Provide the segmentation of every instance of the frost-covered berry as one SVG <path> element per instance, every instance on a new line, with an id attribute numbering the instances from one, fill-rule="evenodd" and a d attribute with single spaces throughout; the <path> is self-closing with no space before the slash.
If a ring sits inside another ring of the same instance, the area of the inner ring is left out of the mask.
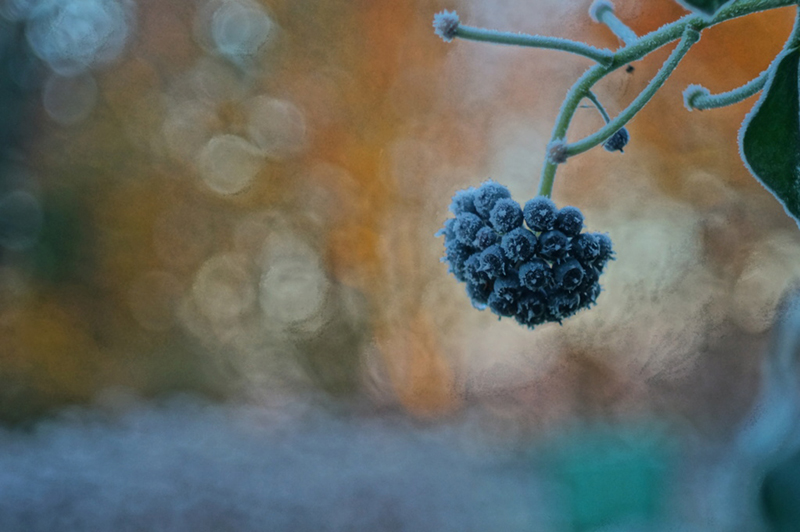
<path id="1" fill-rule="evenodd" d="M 520 284 L 518 276 L 515 271 L 514 273 L 507 275 L 496 280 L 494 284 L 494 293 L 501 297 L 505 298 L 511 301 L 516 301 L 520 290 Z"/>
<path id="2" fill-rule="evenodd" d="M 454 230 L 455 218 L 448 218 L 444 223 L 443 227 L 436 232 L 434 236 L 438 237 L 443 236 L 445 237 L 445 243 L 446 243 L 455 239 L 455 234 Z"/>
<path id="3" fill-rule="evenodd" d="M 521 208 L 517 202 L 510 198 L 502 198 L 497 201 L 490 214 L 489 220 L 492 226 L 500 233 L 507 233 L 521 226 L 523 222 L 523 213 Z"/>
<path id="4" fill-rule="evenodd" d="M 485 218 L 488 219 L 492 210 L 496 204 L 498 200 L 511 197 L 509 190 L 504 186 L 491 180 L 487 180 L 475 191 L 474 202 L 476 212 Z"/>
<path id="5" fill-rule="evenodd" d="M 568 236 L 575 236 L 579 234 L 583 226 L 584 218 L 580 210 L 572 206 L 565 206 L 558 212 L 554 227 Z"/>
<path id="6" fill-rule="evenodd" d="M 581 302 L 581 307 L 585 307 L 588 308 L 592 305 L 596 303 L 597 298 L 602 290 L 600 285 L 597 281 L 587 286 L 586 288 L 576 292 L 580 296 Z"/>
<path id="7" fill-rule="evenodd" d="M 489 297 L 492 293 L 493 289 L 491 283 L 487 282 L 483 283 L 474 283 L 466 282 L 466 291 L 471 300 L 473 306 L 480 310 L 485 310 Z"/>
<path id="8" fill-rule="evenodd" d="M 611 152 L 616 151 L 623 152 L 623 148 L 629 143 L 630 136 L 626 128 L 623 127 L 606 140 L 603 145 L 606 150 Z"/>
<path id="9" fill-rule="evenodd" d="M 601 271 L 609 260 L 614 260 L 614 254 L 611 239 L 606 233 L 595 233 L 594 234 L 598 241 L 599 247 L 599 254 L 594 263 Z"/>
<path id="10" fill-rule="evenodd" d="M 567 291 L 572 291 L 579 287 L 584 278 L 584 270 L 580 263 L 574 259 L 569 259 L 554 266 L 553 270 L 556 286 Z"/>
<path id="11" fill-rule="evenodd" d="M 599 257 L 600 253 L 600 245 L 595 233 L 583 233 L 572 239 L 570 245 L 570 249 L 572 256 L 579 260 L 587 262 L 593 261 Z"/>
<path id="12" fill-rule="evenodd" d="M 584 269 L 584 275 L 583 279 L 578 287 L 575 291 L 581 298 L 582 306 L 588 306 L 594 303 L 600 292 L 600 286 L 599 281 L 601 273 L 597 268 L 591 265 L 583 265 Z"/>
<path id="13" fill-rule="evenodd" d="M 446 42 L 450 42 L 455 38 L 460 21 L 456 12 L 445 10 L 434 15 L 433 26 L 435 30 L 435 34 L 442 38 Z"/>
<path id="14" fill-rule="evenodd" d="M 493 291 L 488 298 L 487 303 L 490 309 L 496 314 L 503 317 L 511 317 L 516 313 L 517 307 L 516 302 L 508 299 L 497 294 L 497 292 Z"/>
<path id="15" fill-rule="evenodd" d="M 580 310 L 594 305 L 602 289 L 599 280 L 604 267 L 614 256 L 611 239 L 604 233 L 582 233 L 584 218 L 579 209 L 569 206 L 559 210 L 549 198 L 539 196 L 527 202 L 523 210 L 504 186 L 489 180 L 479 188 L 463 190 L 455 194 L 450 208 L 457 216 L 446 221 L 436 236 L 444 236 L 445 256 L 442 260 L 448 263 L 450 272 L 463 283 L 474 307 L 481 310 L 488 308 L 500 317 L 514 317 L 522 325 L 531 328 L 547 322 L 560 322 Z"/>
<path id="16" fill-rule="evenodd" d="M 576 313 L 581 307 L 581 303 L 580 296 L 576 293 L 569 293 L 565 291 L 557 291 L 549 294 L 548 307 L 548 311 L 551 317 L 556 321 L 560 321 Z"/>
<path id="17" fill-rule="evenodd" d="M 449 272 L 453 274 L 457 280 L 464 282 L 465 280 L 464 273 L 465 263 L 470 256 L 474 253 L 474 249 L 469 246 L 464 245 L 456 241 L 453 241 L 446 245 L 446 252 L 445 257 L 441 261 L 449 263 Z"/>
<path id="18" fill-rule="evenodd" d="M 543 232 L 553 229 L 558 210 L 555 204 L 551 199 L 544 196 L 538 196 L 526 202 L 524 209 L 524 220 L 530 229 L 537 232 Z"/>
<path id="19" fill-rule="evenodd" d="M 537 325 L 544 323 L 546 319 L 547 309 L 545 294 L 541 292 L 537 291 L 535 292 L 528 292 L 520 298 L 517 304 L 517 309 L 515 317 L 520 324 L 527 326 L 531 328 Z"/>
<path id="20" fill-rule="evenodd" d="M 479 230 L 473 243 L 476 248 L 480 250 L 484 250 L 490 246 L 497 243 L 500 237 L 496 231 L 488 226 L 485 226 Z"/>
<path id="21" fill-rule="evenodd" d="M 465 245 L 472 245 L 476 237 L 479 230 L 485 226 L 485 224 L 483 220 L 475 214 L 465 212 L 456 217 L 453 226 L 453 230 L 456 240 Z"/>
<path id="22" fill-rule="evenodd" d="M 548 263 L 540 259 L 533 259 L 520 267 L 519 272 L 520 283 L 527 288 L 531 290 L 535 290 L 550 287 L 554 281 L 553 273 Z"/>
<path id="23" fill-rule="evenodd" d="M 502 237 L 501 243 L 501 247 L 507 258 L 514 263 L 522 261 L 526 261 L 534 255 L 536 248 L 536 237 L 531 231 L 523 227 L 518 227 Z"/>
<path id="24" fill-rule="evenodd" d="M 463 213 L 467 213 L 478 214 L 474 204 L 475 192 L 475 188 L 471 187 L 470 188 L 457 191 L 453 197 L 449 209 L 450 211 L 457 216 Z"/>
<path id="25" fill-rule="evenodd" d="M 510 266 L 506 258 L 499 245 L 495 244 L 481 252 L 480 259 L 481 267 L 481 271 L 485 272 L 490 278 L 496 278 L 505 276 Z"/>
<path id="26" fill-rule="evenodd" d="M 539 238 L 538 253 L 540 257 L 549 260 L 554 261 L 562 258 L 567 252 L 569 241 L 568 237 L 560 231 L 556 230 L 552 230 L 541 234 Z"/>
<path id="27" fill-rule="evenodd" d="M 481 268 L 480 253 L 474 253 L 468 257 L 464 263 L 463 271 L 464 271 L 463 275 L 466 281 L 467 282 L 477 284 L 489 282 L 489 276 Z"/>

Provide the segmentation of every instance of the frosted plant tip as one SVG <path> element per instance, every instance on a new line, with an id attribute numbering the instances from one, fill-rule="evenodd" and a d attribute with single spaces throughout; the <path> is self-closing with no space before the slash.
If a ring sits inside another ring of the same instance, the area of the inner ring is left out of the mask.
<path id="1" fill-rule="evenodd" d="M 613 5 L 609 0 L 595 0 L 591 5 L 589 9 L 589 14 L 592 20 L 597 23 L 600 23 L 602 14 L 606 11 L 610 11 L 613 13 L 614 10 Z"/>
<path id="2" fill-rule="evenodd" d="M 567 158 L 567 143 L 562 139 L 557 139 L 548 144 L 547 149 L 547 157 L 552 163 L 559 164 L 566 162 Z"/>
<path id="3" fill-rule="evenodd" d="M 435 34 L 442 38 L 446 42 L 450 42 L 455 38 L 460 22 L 457 12 L 445 10 L 434 15 L 433 26 L 435 30 Z"/>
<path id="4" fill-rule="evenodd" d="M 689 86 L 683 91 L 684 105 L 689 111 L 698 110 L 703 110 L 695 106 L 698 98 L 710 96 L 710 91 L 703 86 L 694 84 Z"/>
<path id="5" fill-rule="evenodd" d="M 630 138 L 627 128 L 623 127 L 612 135 L 603 145 L 606 150 L 612 152 L 616 151 L 623 152 L 623 149 L 627 144 Z"/>

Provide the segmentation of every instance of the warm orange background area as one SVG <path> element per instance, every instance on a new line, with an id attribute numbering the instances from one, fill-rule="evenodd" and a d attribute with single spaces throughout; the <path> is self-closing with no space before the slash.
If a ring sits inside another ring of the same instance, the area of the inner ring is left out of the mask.
<path id="1" fill-rule="evenodd" d="M 508 185 L 520 203 L 535 193 L 545 144 L 564 93 L 590 62 L 561 53 L 459 41 L 446 44 L 432 33 L 431 19 L 442 8 L 457 9 L 463 23 L 585 40 L 598 47 L 618 47 L 617 39 L 587 16 L 588 2 L 506 2 L 494 9 L 477 2 L 331 0 L 262 2 L 276 25 L 276 35 L 246 74 L 201 49 L 194 37 L 195 2 L 139 0 L 137 35 L 120 61 L 95 73 L 100 98 L 86 122 L 66 128 L 53 123 L 43 111 L 35 119 L 39 133 L 26 148 L 24 166 L 37 177 L 53 248 L 13 256 L 0 273 L 0 416 L 16 421 L 65 403 L 90 401 L 97 393 L 117 386 L 147 397 L 185 389 L 219 397 L 273 398 L 313 389 L 340 398 L 361 398 L 423 416 L 444 414 L 473 401 L 537 424 L 569 416 L 665 410 L 700 424 L 719 422 L 749 400 L 755 366 L 781 294 L 797 279 L 800 247 L 796 226 L 741 165 L 736 144 L 738 126 L 755 99 L 725 109 L 690 113 L 683 107 L 681 91 L 692 82 L 718 93 L 739 86 L 765 70 L 791 29 L 791 9 L 756 15 L 707 30 L 667 84 L 629 126 L 632 139 L 622 156 L 595 149 L 560 168 L 553 199 L 583 209 L 589 230 L 610 232 L 619 257 L 611 264 L 598 306 L 565 323 L 530 331 L 475 309 L 440 260 L 443 243 L 433 236 L 446 217 L 451 194 L 491 177 Z M 252 183 L 232 195 L 205 186 L 198 151 L 213 134 L 246 135 L 253 112 L 247 103 L 262 95 L 292 104 L 300 116 L 275 134 L 295 143 L 285 155 L 259 159 Z M 613 116 L 635 97 L 666 59 L 672 45 L 599 83 L 596 92 Z M 618 16 L 639 33 L 649 32 L 686 13 L 671 0 L 616 1 Z M 270 287 L 295 286 L 268 278 L 267 265 L 286 255 L 321 268 L 301 277 L 296 299 L 285 293 L 272 310 Z M 574 140 L 601 126 L 596 112 L 588 107 L 579 111 L 570 134 Z M 195 114 L 176 134 L 165 125 L 182 104 Z M 41 267 L 44 250 L 57 257 L 51 269 Z M 321 301 L 314 311 L 303 314 L 306 297 Z"/>

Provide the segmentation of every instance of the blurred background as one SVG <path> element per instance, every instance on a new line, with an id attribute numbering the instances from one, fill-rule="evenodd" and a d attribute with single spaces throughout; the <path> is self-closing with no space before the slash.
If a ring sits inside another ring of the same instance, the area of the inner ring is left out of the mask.
<path id="1" fill-rule="evenodd" d="M 565 322 L 528 330 L 475 308 L 441 261 L 443 242 L 437 237 L 453 192 L 491 178 L 506 185 L 520 203 L 535 195 L 545 146 L 564 93 L 591 62 L 556 52 L 459 41 L 447 44 L 432 34 L 433 13 L 455 8 L 464 24 L 577 39 L 612 50 L 621 44 L 607 29 L 589 21 L 589 1 L 369 0 L 6 0 L 0 4 L 0 415 L 4 453 L 0 521 L 5 530 L 264 530 L 389 530 L 610 530 L 629 522 L 649 530 L 679 511 L 671 496 L 689 481 L 680 476 L 689 450 L 723 448 L 754 402 L 761 384 L 759 371 L 782 298 L 800 280 L 800 232 L 781 207 L 744 169 L 735 144 L 739 125 L 756 98 L 721 110 L 689 113 L 680 93 L 691 82 L 721 93 L 749 81 L 769 65 L 791 30 L 793 11 L 781 9 L 708 29 L 666 85 L 628 127 L 632 139 L 623 155 L 594 149 L 560 168 L 553 199 L 583 209 L 588 229 L 611 234 L 618 259 L 609 266 L 597 306 Z M 595 92 L 614 116 L 642 90 L 669 54 L 671 45 L 603 80 Z M 641 35 L 686 14 L 673 0 L 618 1 L 616 14 Z M 576 140 L 603 125 L 595 109 L 578 111 L 570 135 Z M 693 508 L 697 530 L 727 530 L 705 511 Z"/>

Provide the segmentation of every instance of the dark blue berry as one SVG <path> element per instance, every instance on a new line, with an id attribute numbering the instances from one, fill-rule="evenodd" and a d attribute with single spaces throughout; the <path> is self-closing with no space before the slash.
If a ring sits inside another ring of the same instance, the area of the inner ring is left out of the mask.
<path id="1" fill-rule="evenodd" d="M 537 232 L 549 231 L 553 228 L 557 213 L 557 208 L 554 202 L 549 198 L 542 196 L 537 196 L 526 203 L 524 207 L 524 219 L 530 229 Z"/>
<path id="2" fill-rule="evenodd" d="M 481 266 L 480 253 L 473 253 L 464 263 L 464 277 L 467 282 L 477 284 L 486 283 L 489 281 L 489 277 L 485 272 L 481 270 Z"/>
<path id="3" fill-rule="evenodd" d="M 441 261 L 449 263 L 449 272 L 453 273 L 457 280 L 461 281 L 465 281 L 465 263 L 470 256 L 475 253 L 475 250 L 469 246 L 466 246 L 456 241 L 453 241 L 446 245 L 446 255 Z"/>
<path id="4" fill-rule="evenodd" d="M 496 203 L 490 213 L 489 220 L 494 229 L 501 233 L 507 233 L 521 226 L 523 222 L 523 214 L 522 210 L 517 202 L 510 198 L 501 198 Z"/>
<path id="5" fill-rule="evenodd" d="M 582 261 L 587 262 L 593 261 L 599 257 L 600 253 L 600 244 L 595 233 L 582 233 L 576 237 L 571 241 L 570 248 L 571 254 L 576 258 Z"/>
<path id="6" fill-rule="evenodd" d="M 514 274 L 510 274 L 496 280 L 494 284 L 494 293 L 501 297 L 502 297 L 511 301 L 517 301 L 520 290 L 520 284 L 518 275 Z"/>
<path id="7" fill-rule="evenodd" d="M 474 204 L 475 194 L 475 188 L 471 187 L 465 190 L 460 190 L 456 192 L 452 199 L 449 209 L 451 212 L 457 216 L 464 213 L 478 214 Z"/>
<path id="8" fill-rule="evenodd" d="M 502 317 L 511 317 L 516 313 L 517 307 L 515 302 L 499 295 L 494 290 L 488 298 L 487 303 L 490 309 L 496 314 Z"/>
<path id="9" fill-rule="evenodd" d="M 445 242 L 455 239 L 455 235 L 454 228 L 455 218 L 448 218 L 444 223 L 443 227 L 436 232 L 434 236 L 438 237 L 443 236 L 445 237 Z"/>
<path id="10" fill-rule="evenodd" d="M 534 292 L 528 292 L 521 297 L 517 304 L 516 319 L 521 324 L 532 328 L 536 325 L 542 324 L 546 321 L 547 307 L 544 293 L 539 291 Z"/>
<path id="11" fill-rule="evenodd" d="M 554 227 L 558 230 L 569 236 L 575 236 L 579 234 L 583 226 L 584 218 L 580 210 L 572 206 L 565 206 L 558 212 Z"/>
<path id="12" fill-rule="evenodd" d="M 476 212 L 487 220 L 491 212 L 498 200 L 511 197 L 510 193 L 506 187 L 496 182 L 489 180 L 482 184 L 475 193 L 474 198 L 474 205 Z"/>
<path id="13" fill-rule="evenodd" d="M 549 294 L 548 305 L 548 311 L 552 319 L 560 322 L 564 319 L 576 313 L 581 307 L 581 301 L 580 296 L 576 293 L 570 293 L 563 291 L 557 291 Z"/>
<path id="14" fill-rule="evenodd" d="M 612 242 L 610 238 L 607 234 L 603 233 L 594 233 L 599 245 L 600 249 L 600 259 L 608 259 L 613 258 L 613 251 Z"/>
<path id="15" fill-rule="evenodd" d="M 501 243 L 501 247 L 507 258 L 514 263 L 527 260 L 534 255 L 536 248 L 536 237 L 531 231 L 523 227 L 518 227 L 502 237 Z"/>
<path id="16" fill-rule="evenodd" d="M 584 275 L 583 279 L 575 292 L 580 294 L 582 306 L 588 306 L 594 303 L 600 291 L 600 286 L 599 281 L 601 273 L 597 268 L 590 264 L 584 264 L 583 267 L 584 271 Z"/>
<path id="17" fill-rule="evenodd" d="M 493 290 L 491 282 L 477 283 L 466 282 L 466 291 L 471 300 L 473 306 L 479 310 L 485 310 L 489 297 L 492 293 Z"/>
<path id="18" fill-rule="evenodd" d="M 574 259 L 569 259 L 554 266 L 553 270 L 556 286 L 567 291 L 572 291 L 578 288 L 583 280 L 584 276 L 584 270 L 580 263 Z"/>
<path id="19" fill-rule="evenodd" d="M 485 226 L 479 230 L 473 243 L 476 248 L 483 250 L 494 244 L 498 241 L 499 237 L 498 233 L 493 229 L 487 226 Z"/>
<path id="20" fill-rule="evenodd" d="M 630 138 L 630 136 L 626 128 L 623 127 L 612 135 L 609 139 L 607 139 L 603 145 L 606 150 L 611 152 L 616 151 L 623 152 L 623 149 L 627 144 Z"/>
<path id="21" fill-rule="evenodd" d="M 456 217 L 453 229 L 456 239 L 463 244 L 468 245 L 472 245 L 476 238 L 477 234 L 481 228 L 485 227 L 485 224 L 483 220 L 475 214 L 469 213 L 463 213 Z"/>
<path id="22" fill-rule="evenodd" d="M 547 288 L 553 284 L 554 280 L 552 271 L 548 263 L 540 259 L 533 259 L 521 266 L 519 270 L 520 283 L 528 289 L 533 290 L 543 288 Z"/>
<path id="23" fill-rule="evenodd" d="M 505 276 L 510 266 L 499 245 L 495 244 L 484 250 L 480 256 L 481 270 L 487 274 L 491 278 L 495 278 Z"/>
<path id="24" fill-rule="evenodd" d="M 576 292 L 580 296 L 581 302 L 581 307 L 585 307 L 589 308 L 592 305 L 596 303 L 596 300 L 602 290 L 599 282 L 596 281 L 583 288 Z"/>
<path id="25" fill-rule="evenodd" d="M 549 260 L 554 261 L 562 258 L 567 252 L 569 241 L 568 237 L 560 231 L 556 230 L 552 230 L 541 234 L 539 238 L 538 253 L 540 257 Z"/>
<path id="26" fill-rule="evenodd" d="M 611 239 L 606 233 L 595 233 L 594 234 L 598 241 L 599 247 L 599 256 L 592 262 L 601 272 L 609 260 L 614 260 L 614 254 Z"/>

